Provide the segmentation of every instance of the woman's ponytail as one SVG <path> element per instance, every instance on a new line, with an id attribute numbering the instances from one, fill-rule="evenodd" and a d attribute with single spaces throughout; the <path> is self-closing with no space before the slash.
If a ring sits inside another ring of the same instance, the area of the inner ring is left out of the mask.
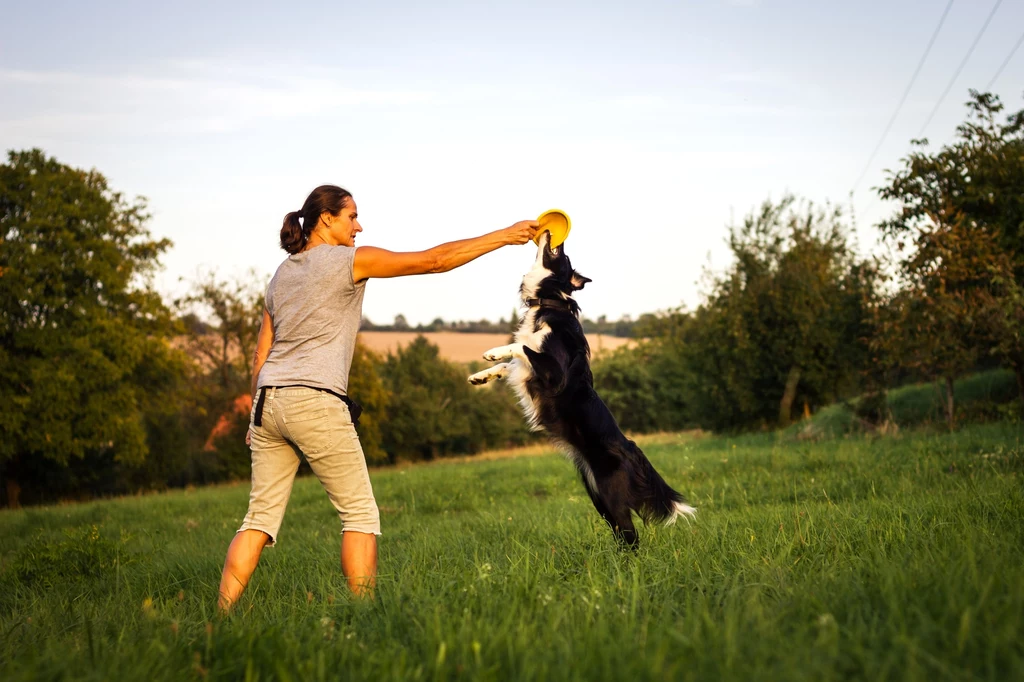
<path id="1" fill-rule="evenodd" d="M 326 212 L 334 216 L 339 215 L 351 197 L 349 192 L 340 187 L 329 185 L 323 185 L 315 189 L 307 198 L 300 210 L 288 213 L 284 219 L 280 234 L 280 246 L 290 254 L 297 254 L 304 249 L 322 214 Z"/>
<path id="2" fill-rule="evenodd" d="M 298 211 L 294 211 L 287 214 L 284 219 L 280 234 L 280 244 L 283 249 L 290 254 L 295 254 L 300 252 L 305 246 L 308 236 L 303 230 L 300 221 L 302 213 Z"/>

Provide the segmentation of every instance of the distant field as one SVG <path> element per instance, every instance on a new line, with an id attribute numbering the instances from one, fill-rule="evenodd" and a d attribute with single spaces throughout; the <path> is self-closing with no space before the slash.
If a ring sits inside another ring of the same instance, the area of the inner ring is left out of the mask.
<path id="1" fill-rule="evenodd" d="M 1019 422 L 1001 422 L 950 433 L 906 432 L 885 439 L 856 436 L 812 442 L 772 433 L 734 438 L 668 434 L 640 440 L 656 467 L 700 509 L 694 522 L 642 529 L 638 555 L 620 553 L 564 458 L 550 454 L 371 471 L 383 522 L 378 600 L 369 604 L 350 603 L 338 565 L 338 521 L 316 479 L 297 480 L 278 546 L 268 550 L 235 614 L 223 620 L 214 613 L 216 587 L 226 547 L 245 511 L 249 485 L 241 484 L 91 503 L 0 512 L 0 675 L 7 682 L 35 680 L 548 680 L 562 682 L 593 680 L 809 680 L 1024 680 L 1024 429 Z"/>
<path id="2" fill-rule="evenodd" d="M 393 332 L 365 331 L 359 333 L 359 340 L 368 347 L 378 353 L 394 352 L 398 347 L 406 345 L 420 335 L 424 336 L 429 342 L 438 346 L 441 357 L 450 361 L 463 363 L 481 359 L 481 354 L 488 349 L 508 343 L 509 334 L 478 334 L 451 332 Z M 633 343 L 631 339 L 599 334 L 589 334 L 587 338 L 594 355 Z"/>

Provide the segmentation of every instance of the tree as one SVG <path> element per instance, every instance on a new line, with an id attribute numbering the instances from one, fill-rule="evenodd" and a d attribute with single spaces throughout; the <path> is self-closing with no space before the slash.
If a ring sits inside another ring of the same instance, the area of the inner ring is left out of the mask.
<path id="1" fill-rule="evenodd" d="M 413 342 L 388 355 L 381 370 L 392 397 L 387 425 L 384 433 L 384 445 L 392 459 L 430 459 L 455 452 L 467 452 L 472 429 L 469 410 L 470 389 L 463 372 L 439 358 L 437 346 L 431 344 L 422 336 L 417 336 Z"/>
<path id="2" fill-rule="evenodd" d="M 1024 284 L 1024 109 L 1008 115 L 1004 124 L 996 120 L 1005 107 L 997 96 L 970 90 L 967 120 L 957 127 L 955 141 L 930 154 L 927 139 L 912 140 L 913 151 L 902 161 L 902 168 L 888 174 L 887 185 L 876 189 L 882 198 L 899 202 L 900 206 L 892 218 L 882 222 L 879 226 L 884 236 L 901 251 L 924 238 L 930 230 L 949 222 L 953 216 L 962 217 L 971 224 L 984 227 L 991 232 L 998 247 L 1011 257 L 1017 281 Z"/>
<path id="3" fill-rule="evenodd" d="M 967 120 L 958 127 L 955 141 L 930 154 L 927 140 L 913 140 L 914 150 L 903 160 L 901 169 L 889 173 L 887 185 L 878 189 L 880 197 L 900 202 L 895 215 L 879 225 L 884 237 L 898 255 L 898 273 L 905 290 L 896 300 L 894 343 L 901 344 L 913 363 L 945 382 L 947 418 L 953 425 L 953 379 L 974 366 L 981 354 L 992 353 L 1014 370 L 1024 400 L 1024 357 L 1020 323 L 1024 318 L 1024 197 L 1024 109 L 1008 116 L 1003 124 L 996 120 L 1003 108 L 997 96 L 971 90 Z"/>
<path id="4" fill-rule="evenodd" d="M 474 453 L 486 447 L 500 447 L 524 443 L 531 437 L 509 390 L 505 386 L 472 388 L 466 380 L 466 369 L 443 360 L 436 345 L 431 344 L 421 335 L 412 342 L 388 356 L 379 370 L 390 396 L 386 423 L 382 424 L 383 446 L 391 461 L 429 459 L 455 454 Z"/>
<path id="5" fill-rule="evenodd" d="M 239 393 L 249 393 L 253 355 L 263 315 L 265 280 L 254 271 L 232 281 L 218 281 L 216 274 L 211 271 L 200 274 L 188 293 L 175 301 L 175 305 L 188 322 L 186 329 L 190 353 L 217 376 L 219 384 L 233 398 Z"/>
<path id="6" fill-rule="evenodd" d="M 793 406 L 802 403 L 810 410 L 854 391 L 859 371 L 868 356 L 864 334 L 865 302 L 870 299 L 875 286 L 876 270 L 855 258 L 848 242 L 848 229 L 838 209 L 827 205 L 819 208 L 786 195 L 778 204 L 768 201 L 730 231 L 729 244 L 736 261 L 723 276 L 709 276 L 709 291 L 705 303 L 697 309 L 688 324 L 677 326 L 681 333 L 675 346 L 683 364 L 680 379 L 689 383 L 688 400 L 700 425 L 722 429 L 773 423 L 785 425 L 791 421 Z"/>
<path id="7" fill-rule="evenodd" d="M 0 413 L 0 460 L 10 506 L 18 506 L 25 475 L 68 466 L 70 461 L 101 457 L 120 463 L 142 463 L 148 452 L 139 399 L 146 389 L 137 373 L 151 357 L 164 352 L 171 327 L 171 315 L 151 286 L 151 277 L 170 241 L 150 237 L 145 199 L 125 200 L 98 171 L 71 168 L 37 150 L 8 153 L 8 163 L 0 166 L 0 380 L 4 388 L 5 408 Z"/>
<path id="8" fill-rule="evenodd" d="M 593 362 L 593 376 L 595 388 L 622 429 L 635 432 L 652 432 L 666 428 L 662 412 L 663 404 L 659 399 L 658 390 L 663 382 L 659 381 L 652 369 L 652 351 L 656 352 L 653 342 L 634 348 L 623 346 Z"/>
<path id="9" fill-rule="evenodd" d="M 349 377 L 348 394 L 363 407 L 363 411 L 357 429 L 365 457 L 369 463 L 383 463 L 387 461 L 387 454 L 384 449 L 384 439 L 382 426 L 388 424 L 388 409 L 392 400 L 392 396 L 379 372 L 381 361 L 378 355 L 358 342 L 353 357 Z"/>

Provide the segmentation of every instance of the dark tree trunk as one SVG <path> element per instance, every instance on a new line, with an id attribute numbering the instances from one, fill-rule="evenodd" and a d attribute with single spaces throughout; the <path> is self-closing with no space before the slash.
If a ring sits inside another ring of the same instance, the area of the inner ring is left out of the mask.
<path id="1" fill-rule="evenodd" d="M 795 366 L 790 370 L 787 378 L 783 396 L 780 402 L 779 419 L 780 425 L 784 427 L 789 425 L 791 421 L 791 416 L 792 406 L 796 396 L 796 392 L 802 370 L 799 367 Z"/>
<path id="2" fill-rule="evenodd" d="M 7 507 L 10 509 L 18 509 L 21 507 L 20 502 L 20 498 L 21 486 L 12 476 L 8 475 L 5 477 L 7 500 Z"/>
<path id="3" fill-rule="evenodd" d="M 10 509 L 17 509 L 21 507 L 20 502 L 20 496 L 22 489 L 19 480 L 21 477 L 19 472 L 20 466 L 20 455 L 15 455 L 12 459 L 8 460 L 2 470 L 2 475 L 6 491 L 7 507 Z"/>

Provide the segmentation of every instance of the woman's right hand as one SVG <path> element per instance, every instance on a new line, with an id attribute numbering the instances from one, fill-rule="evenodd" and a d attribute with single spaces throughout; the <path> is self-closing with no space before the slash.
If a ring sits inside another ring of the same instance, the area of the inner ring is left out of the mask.
<path id="1" fill-rule="evenodd" d="M 519 245 L 524 244 L 532 240 L 536 235 L 539 224 L 537 220 L 526 220 L 515 223 L 504 230 L 506 240 L 508 245 Z"/>

